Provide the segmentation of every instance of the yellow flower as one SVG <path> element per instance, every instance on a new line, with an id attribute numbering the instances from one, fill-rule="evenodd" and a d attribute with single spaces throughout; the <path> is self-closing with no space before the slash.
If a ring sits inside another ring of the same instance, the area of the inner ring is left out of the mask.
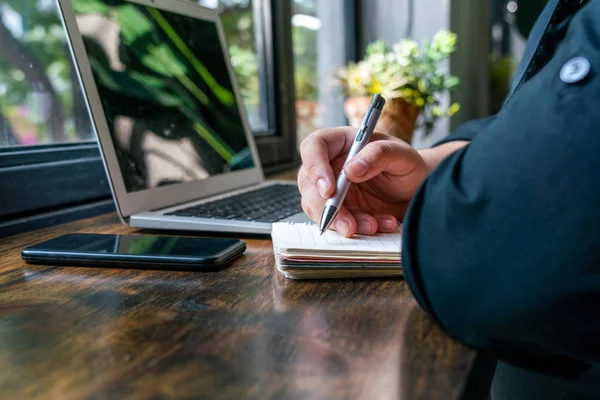
<path id="1" fill-rule="evenodd" d="M 450 116 L 456 115 L 455 114 L 460 110 L 460 106 L 458 103 L 453 103 L 449 109 L 448 114 Z"/>
<path id="2" fill-rule="evenodd" d="M 375 94 L 376 93 L 381 93 L 382 91 L 382 85 L 380 81 L 376 79 L 374 79 L 372 84 L 371 87 L 371 92 Z"/>

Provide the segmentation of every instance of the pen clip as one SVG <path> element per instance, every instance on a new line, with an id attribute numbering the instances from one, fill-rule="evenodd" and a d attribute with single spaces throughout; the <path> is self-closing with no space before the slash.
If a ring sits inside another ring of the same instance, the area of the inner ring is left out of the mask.
<path id="1" fill-rule="evenodd" d="M 375 94 L 370 104 L 356 137 L 355 141 L 360 143 L 371 126 L 374 130 L 375 126 L 372 122 L 376 122 L 385 104 L 385 100 L 379 94 Z M 375 119 L 375 121 L 371 120 Z"/>
<path id="2" fill-rule="evenodd" d="M 373 114 L 374 109 L 375 108 L 371 106 L 367 111 L 367 113 L 364 118 L 362 123 L 360 129 L 361 130 L 363 131 L 367 129 L 370 123 L 371 118 Z"/>
<path id="3" fill-rule="evenodd" d="M 380 113 L 385 105 L 385 100 L 380 95 L 376 94 L 368 107 L 367 112 L 365 116 L 361 125 L 361 129 L 366 130 L 371 124 L 371 120 L 377 112 Z"/>

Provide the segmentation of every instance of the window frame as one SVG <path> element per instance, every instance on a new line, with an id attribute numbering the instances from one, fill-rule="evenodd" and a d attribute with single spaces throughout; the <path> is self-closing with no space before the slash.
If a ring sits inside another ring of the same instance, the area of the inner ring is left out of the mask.
<path id="1" fill-rule="evenodd" d="M 0 149 L 0 225 L 0 237 L 7 236 L 99 214 L 115 210 L 97 144 L 94 140 L 72 144 L 61 144 Z M 43 193 L 43 196 L 31 195 L 34 193 Z"/>
<path id="2" fill-rule="evenodd" d="M 488 60 L 490 52 L 491 1 L 466 0 L 460 4 L 452 0 L 450 10 L 450 30 L 456 33 L 460 39 L 460 45 L 450 58 L 450 72 L 460 78 L 460 90 L 451 93 L 451 102 L 459 102 L 462 110 L 450 120 L 450 130 L 452 131 L 468 121 L 489 116 L 490 98 L 488 89 L 490 68 L 475 68 L 472 60 Z M 481 15 L 489 17 L 481 19 Z"/>
<path id="3" fill-rule="evenodd" d="M 96 141 L 86 141 L 73 144 L 61 144 L 0 149 L 0 186 L 3 192 L 0 210 L 0 222 L 30 217 L 32 214 L 56 211 L 58 209 L 90 202 L 106 200 L 110 198 L 110 190 Z M 43 193 L 43 196 L 32 196 L 32 193 Z"/>
<path id="4" fill-rule="evenodd" d="M 263 132 L 255 133 L 255 139 L 263 168 L 266 175 L 272 174 L 297 165 L 299 158 L 297 153 L 296 144 L 295 91 L 291 19 L 292 13 L 291 0 L 286 1 L 276 0 L 253 0 L 257 38 L 257 53 L 262 61 L 259 70 L 265 78 L 265 84 L 261 86 L 261 98 L 267 99 L 261 103 L 268 108 L 269 126 L 275 127 L 275 132 Z"/>

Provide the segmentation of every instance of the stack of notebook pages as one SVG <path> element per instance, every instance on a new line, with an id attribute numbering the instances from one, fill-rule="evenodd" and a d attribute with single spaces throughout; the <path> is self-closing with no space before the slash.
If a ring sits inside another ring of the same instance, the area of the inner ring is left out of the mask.
<path id="1" fill-rule="evenodd" d="M 275 223 L 273 227 L 272 235 L 275 257 L 278 270 L 287 278 L 292 279 L 362 278 L 373 277 L 394 277 L 402 275 L 401 264 L 401 231 L 399 227 L 395 233 L 370 236 L 355 235 L 351 238 L 345 238 L 330 230 L 320 235 L 317 225 L 309 224 Z"/>

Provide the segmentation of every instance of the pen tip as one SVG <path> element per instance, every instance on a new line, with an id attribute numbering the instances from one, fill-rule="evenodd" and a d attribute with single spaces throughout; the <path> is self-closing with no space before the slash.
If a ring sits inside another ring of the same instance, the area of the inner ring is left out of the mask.
<path id="1" fill-rule="evenodd" d="M 320 232 L 320 236 L 322 236 L 324 232 L 324 231 L 321 230 Z"/>

